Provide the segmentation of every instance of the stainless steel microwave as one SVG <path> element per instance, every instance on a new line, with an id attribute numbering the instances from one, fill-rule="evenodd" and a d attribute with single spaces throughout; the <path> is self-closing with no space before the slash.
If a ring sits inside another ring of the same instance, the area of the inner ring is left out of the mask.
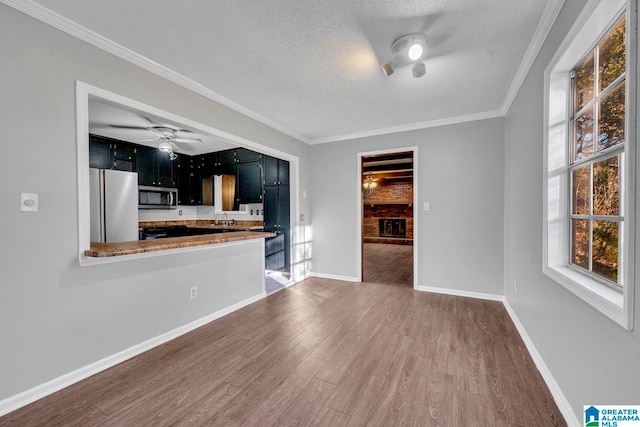
<path id="1" fill-rule="evenodd" d="M 144 186 L 138 186 L 138 198 L 139 202 L 138 207 L 140 209 L 176 209 L 178 201 L 178 190 L 175 188 L 160 187 Z"/>

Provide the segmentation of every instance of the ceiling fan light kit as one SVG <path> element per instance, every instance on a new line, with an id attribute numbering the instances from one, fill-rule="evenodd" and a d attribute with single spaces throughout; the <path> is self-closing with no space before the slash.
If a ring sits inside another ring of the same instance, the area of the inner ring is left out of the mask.
<path id="1" fill-rule="evenodd" d="M 422 61 L 426 50 L 426 37 L 419 34 L 411 34 L 398 38 L 392 45 L 392 49 L 394 56 L 393 60 L 382 64 L 383 72 L 387 78 L 393 73 L 395 68 L 405 65 L 413 64 L 412 69 L 412 74 L 414 78 L 422 77 L 425 73 L 426 69 L 425 65 Z"/>
<path id="2" fill-rule="evenodd" d="M 166 141 L 163 141 L 159 144 L 158 149 L 163 152 L 168 152 L 173 151 L 173 148 L 170 143 Z"/>

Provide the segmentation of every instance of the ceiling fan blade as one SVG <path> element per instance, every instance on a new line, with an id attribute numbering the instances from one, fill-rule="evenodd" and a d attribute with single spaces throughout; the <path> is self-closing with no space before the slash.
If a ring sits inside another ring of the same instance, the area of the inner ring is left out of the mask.
<path id="1" fill-rule="evenodd" d="M 130 126 L 118 125 L 110 125 L 108 126 L 113 128 L 120 129 L 139 130 L 149 130 L 149 128 L 147 127 Z"/>
<path id="2" fill-rule="evenodd" d="M 187 144 L 194 143 L 202 143 L 202 140 L 194 138 L 173 138 L 172 141 L 179 143 L 189 143 Z"/>
<path id="3" fill-rule="evenodd" d="M 134 142 L 149 142 L 160 141 L 160 139 L 156 138 L 154 139 L 142 139 L 134 140 Z"/>

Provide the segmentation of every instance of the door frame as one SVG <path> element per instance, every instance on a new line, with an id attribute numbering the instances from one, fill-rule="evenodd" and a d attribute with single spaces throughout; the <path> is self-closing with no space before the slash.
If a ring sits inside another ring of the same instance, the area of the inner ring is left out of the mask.
<path id="1" fill-rule="evenodd" d="M 363 157 L 404 152 L 412 152 L 413 158 L 413 228 L 413 289 L 419 289 L 418 274 L 419 266 L 418 262 L 419 256 L 419 241 L 418 200 L 418 146 L 412 146 L 410 147 L 402 147 L 375 151 L 361 152 L 357 153 L 357 170 L 358 172 L 356 193 L 357 207 L 357 246 L 356 256 L 357 264 L 357 276 L 358 282 L 362 282 L 363 278 L 362 270 L 363 260 L 362 250 L 363 248 L 362 235 L 363 211 L 362 176 L 363 175 L 362 160 Z"/>

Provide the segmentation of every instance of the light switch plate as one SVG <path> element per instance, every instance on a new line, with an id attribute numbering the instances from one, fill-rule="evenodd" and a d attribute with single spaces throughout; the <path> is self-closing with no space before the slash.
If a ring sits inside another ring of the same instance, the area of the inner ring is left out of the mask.
<path id="1" fill-rule="evenodd" d="M 426 211 L 430 211 L 431 206 L 430 205 L 430 201 L 429 203 L 428 201 L 423 203 L 423 210 Z"/>
<path id="2" fill-rule="evenodd" d="M 21 211 L 28 212 L 38 212 L 38 194 L 34 193 L 21 193 Z"/>

